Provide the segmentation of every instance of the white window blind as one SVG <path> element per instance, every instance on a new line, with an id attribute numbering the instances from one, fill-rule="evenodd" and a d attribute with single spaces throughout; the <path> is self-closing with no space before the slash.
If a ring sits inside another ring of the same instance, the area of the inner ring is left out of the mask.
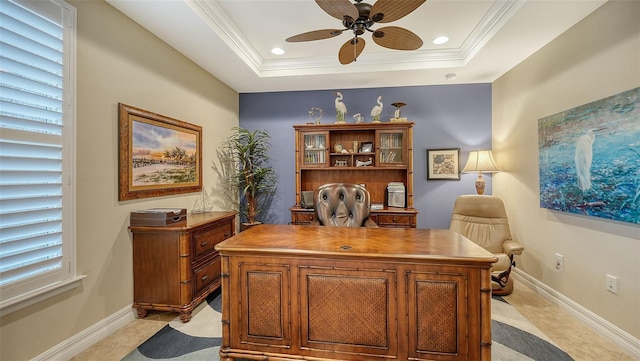
<path id="1" fill-rule="evenodd" d="M 73 185 L 73 149 L 74 144 L 72 67 L 75 61 L 75 9 L 62 1 L 38 0 L 1 0 L 0 6 L 0 306 L 5 307 L 76 276 L 72 250 L 74 234 Z"/>

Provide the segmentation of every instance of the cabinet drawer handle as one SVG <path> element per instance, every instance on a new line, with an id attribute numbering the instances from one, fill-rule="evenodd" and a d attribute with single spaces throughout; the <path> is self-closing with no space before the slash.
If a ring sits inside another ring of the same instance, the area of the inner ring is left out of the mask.
<path id="1" fill-rule="evenodd" d="M 201 242 L 201 247 L 205 247 L 208 243 L 208 241 L 205 241 Z"/>
<path id="2" fill-rule="evenodd" d="M 392 217 L 394 218 L 392 219 L 395 224 L 397 222 L 397 218 L 396 217 Z"/>
<path id="3" fill-rule="evenodd" d="M 206 275 L 202 277 L 201 280 L 202 281 L 206 281 L 207 280 L 209 276 L 207 275 Z"/>

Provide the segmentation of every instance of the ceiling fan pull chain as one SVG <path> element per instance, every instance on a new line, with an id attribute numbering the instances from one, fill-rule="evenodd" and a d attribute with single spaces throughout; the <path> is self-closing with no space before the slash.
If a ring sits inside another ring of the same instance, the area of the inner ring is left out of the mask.
<path id="1" fill-rule="evenodd" d="M 357 34 L 354 38 L 353 44 L 354 44 L 353 48 L 354 52 L 354 62 L 358 61 L 357 60 L 357 41 L 358 43 Z"/>

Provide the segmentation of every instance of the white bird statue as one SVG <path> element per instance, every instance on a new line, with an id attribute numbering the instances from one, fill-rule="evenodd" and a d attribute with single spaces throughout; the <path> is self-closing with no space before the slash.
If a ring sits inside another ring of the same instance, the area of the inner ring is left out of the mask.
<path id="1" fill-rule="evenodd" d="M 342 102 L 343 98 L 343 95 L 339 92 L 335 92 L 336 97 L 335 102 L 336 116 L 337 118 L 336 123 L 345 123 L 345 119 L 344 117 L 346 113 L 347 115 L 347 110 L 346 105 Z"/>
<path id="2" fill-rule="evenodd" d="M 599 130 L 601 129 L 589 129 L 585 134 L 579 137 L 576 143 L 575 158 L 576 171 L 579 189 L 584 193 L 592 188 L 590 171 L 592 162 L 593 152 L 592 145 L 595 139 L 595 131 Z"/>
<path id="3" fill-rule="evenodd" d="M 371 113 L 370 115 L 373 117 L 373 121 L 376 122 L 380 122 L 380 116 L 382 111 L 383 105 L 381 101 L 383 97 L 382 96 L 378 96 L 377 101 L 377 105 L 372 108 Z"/>

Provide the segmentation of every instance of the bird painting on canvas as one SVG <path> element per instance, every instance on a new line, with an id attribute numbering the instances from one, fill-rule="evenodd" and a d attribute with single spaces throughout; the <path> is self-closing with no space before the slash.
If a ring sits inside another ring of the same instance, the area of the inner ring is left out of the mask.
<path id="1" fill-rule="evenodd" d="M 375 122 L 380 122 L 380 116 L 383 108 L 383 104 L 381 101 L 383 97 L 382 96 L 378 96 L 377 101 L 377 105 L 373 107 L 370 114 L 373 118 L 374 123 Z"/>
<path id="2" fill-rule="evenodd" d="M 347 114 L 347 110 L 346 106 L 343 101 L 343 97 L 342 93 L 338 92 L 335 92 L 336 97 L 335 101 L 336 117 L 336 123 L 345 123 L 345 114 Z"/>
<path id="3" fill-rule="evenodd" d="M 547 116 L 538 120 L 538 152 L 540 208 L 626 222 L 640 225 L 640 111 L 640 87 L 620 93 Z"/>

